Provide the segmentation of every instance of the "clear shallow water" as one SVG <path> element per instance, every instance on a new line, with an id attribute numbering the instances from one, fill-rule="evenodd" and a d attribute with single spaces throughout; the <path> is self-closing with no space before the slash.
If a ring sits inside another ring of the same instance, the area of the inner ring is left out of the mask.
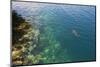
<path id="1" fill-rule="evenodd" d="M 74 61 L 88 61 L 95 60 L 96 57 L 95 52 L 96 49 L 95 44 L 95 22 L 96 24 L 95 19 L 95 7 L 93 6 L 87 6 L 71 5 L 64 5 L 48 4 L 36 3 L 32 3 L 26 2 L 28 3 L 22 2 L 13 2 L 12 5 L 12 9 L 15 10 L 21 15 L 28 21 L 32 24 L 32 23 L 36 23 L 42 31 L 42 28 L 47 28 L 47 31 L 44 32 L 52 32 L 51 33 L 54 39 L 58 42 L 59 42 L 61 48 L 60 48 L 63 53 L 64 50 L 65 54 L 63 55 L 68 56 L 68 58 L 71 62 Z M 45 34 L 43 31 L 42 34 Z M 59 56 L 60 54 L 58 50 Z M 45 33 L 47 34 L 49 33 Z"/>

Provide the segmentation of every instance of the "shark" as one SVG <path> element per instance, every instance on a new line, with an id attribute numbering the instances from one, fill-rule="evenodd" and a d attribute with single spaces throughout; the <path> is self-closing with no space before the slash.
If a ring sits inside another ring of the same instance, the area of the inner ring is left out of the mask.
<path id="1" fill-rule="evenodd" d="M 80 37 L 80 35 L 74 28 L 72 31 L 72 35 L 73 33 L 76 37 Z"/>

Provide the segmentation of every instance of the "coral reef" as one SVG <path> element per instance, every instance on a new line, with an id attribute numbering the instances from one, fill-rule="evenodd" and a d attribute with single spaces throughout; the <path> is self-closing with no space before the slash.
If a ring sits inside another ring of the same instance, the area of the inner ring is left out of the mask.
<path id="1" fill-rule="evenodd" d="M 71 61 L 67 58 L 69 57 L 64 55 L 68 53 L 67 52 L 63 50 L 60 49 L 64 49 L 60 46 L 62 45 L 58 42 L 60 41 L 57 41 L 54 35 L 53 29 L 51 27 L 47 26 L 40 28 L 36 24 L 25 21 L 25 20 L 22 16 L 18 15 L 16 11 L 13 10 L 12 13 L 12 61 L 13 65 L 27 65 L 38 64 L 51 63 L 55 63 L 64 62 Z"/>
<path id="2" fill-rule="evenodd" d="M 23 65 L 32 64 L 32 61 L 30 64 L 31 59 L 30 61 L 29 58 L 31 56 L 27 56 L 31 54 L 29 53 L 36 48 L 38 43 L 38 41 L 39 29 L 38 31 L 35 27 L 34 29 L 33 27 L 30 23 L 25 21 L 21 16 L 16 13 L 16 11 L 12 11 L 12 61 L 14 65 Z"/>

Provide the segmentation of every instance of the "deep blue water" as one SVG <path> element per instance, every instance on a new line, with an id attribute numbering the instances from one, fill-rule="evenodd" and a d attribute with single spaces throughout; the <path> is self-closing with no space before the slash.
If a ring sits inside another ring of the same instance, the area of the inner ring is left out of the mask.
<path id="1" fill-rule="evenodd" d="M 51 29 L 52 29 L 53 35 L 54 35 L 56 40 L 59 41 L 60 45 L 61 45 L 62 49 L 67 51 L 69 56 L 72 61 L 88 61 L 95 60 L 96 57 L 95 52 L 96 54 L 95 34 L 95 23 L 96 25 L 95 16 L 95 6 L 88 6 L 72 5 L 62 5 L 58 4 L 60 5 L 52 4 L 37 4 L 36 6 L 32 5 L 36 3 L 31 3 L 31 6 L 29 2 L 29 4 L 21 5 L 24 3 L 17 3 L 19 2 L 15 3 L 13 2 L 12 6 L 13 10 L 15 10 L 20 14 L 28 21 L 35 23 L 36 23 L 41 26 L 48 27 Z"/>

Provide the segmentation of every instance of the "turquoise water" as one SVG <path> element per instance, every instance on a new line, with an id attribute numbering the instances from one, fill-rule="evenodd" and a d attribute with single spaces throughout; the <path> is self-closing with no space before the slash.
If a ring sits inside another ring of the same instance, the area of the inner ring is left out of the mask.
<path id="1" fill-rule="evenodd" d="M 45 39 L 48 37 L 47 40 L 50 40 L 49 44 L 48 41 L 44 40 L 43 43 L 44 45 L 48 45 L 52 43 L 52 47 L 55 49 L 48 48 L 47 46 L 48 50 L 46 51 L 53 51 L 45 54 L 44 52 L 44 56 L 50 55 L 49 56 L 51 59 L 52 54 L 57 57 L 56 58 L 58 62 L 66 62 L 83 61 L 92 61 L 96 59 L 96 54 L 95 33 L 95 25 L 96 21 L 95 16 L 95 6 L 88 6 L 72 5 L 68 5 L 52 4 L 34 3 L 17 2 L 13 2 L 12 5 L 12 9 L 15 10 L 21 15 L 28 21 L 32 24 L 33 23 L 37 24 L 37 25 L 40 30 L 41 36 L 43 37 L 44 35 Z M 61 47 L 54 48 L 53 45 L 56 45 L 54 44 L 59 44 L 57 45 Z M 50 60 L 51 62 L 46 62 L 49 63 L 53 63 L 54 60 Z M 63 60 L 65 61 L 60 61 Z M 49 60 L 49 58 L 47 59 Z M 46 42 L 48 43 L 45 43 Z"/>

